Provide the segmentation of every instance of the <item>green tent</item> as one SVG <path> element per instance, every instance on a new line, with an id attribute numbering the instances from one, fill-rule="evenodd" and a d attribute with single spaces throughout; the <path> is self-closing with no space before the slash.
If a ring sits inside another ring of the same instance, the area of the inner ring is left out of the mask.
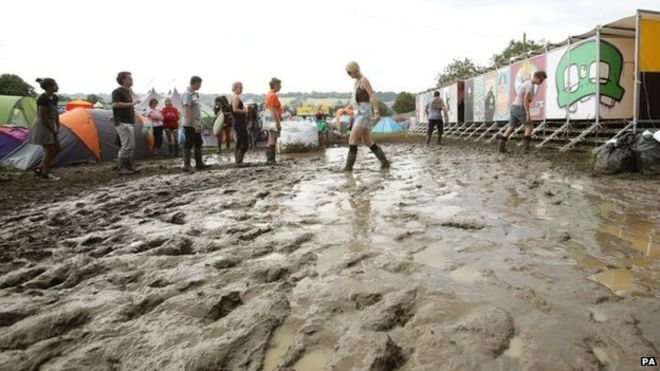
<path id="1" fill-rule="evenodd" d="M 36 100 L 31 97 L 9 96 L 0 96 L 0 124 L 12 126 L 16 126 L 31 127 L 37 114 L 37 109 Z"/>

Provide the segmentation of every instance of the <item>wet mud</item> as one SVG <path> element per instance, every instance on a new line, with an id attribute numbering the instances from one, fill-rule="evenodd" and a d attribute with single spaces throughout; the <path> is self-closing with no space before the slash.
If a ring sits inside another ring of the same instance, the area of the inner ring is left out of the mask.
<path id="1" fill-rule="evenodd" d="M 660 198 L 660 179 L 592 176 L 581 155 L 505 154 L 451 142 L 444 147 L 403 144 L 382 145 L 394 166 L 381 172 L 373 155 L 362 147 L 353 175 L 341 172 L 347 149 L 333 147 L 321 153 L 282 156 L 280 166 L 266 168 L 261 151 L 247 155 L 253 165 L 235 169 L 224 157 L 210 170 L 183 176 L 174 160 L 143 161 L 141 174 L 118 179 L 107 164 L 60 169 L 61 183 L 38 184 L 27 175 L 4 174 L 0 242 L 0 370 L 619 370 L 636 369 L 641 355 L 660 355 Z"/>

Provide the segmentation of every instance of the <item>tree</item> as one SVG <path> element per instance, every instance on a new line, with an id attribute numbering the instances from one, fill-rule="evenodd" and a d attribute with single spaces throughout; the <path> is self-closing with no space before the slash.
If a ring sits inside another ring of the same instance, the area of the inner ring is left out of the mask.
<path id="1" fill-rule="evenodd" d="M 380 116 L 384 117 L 386 116 L 390 116 L 392 113 L 391 109 L 384 103 L 381 101 L 378 102 L 379 112 Z"/>
<path id="2" fill-rule="evenodd" d="M 498 54 L 494 54 L 492 58 L 492 62 L 497 66 L 509 65 L 511 59 L 522 55 L 525 53 L 531 53 L 541 51 L 544 49 L 544 41 L 542 40 L 537 42 L 533 40 L 530 40 L 523 44 L 522 40 L 510 40 L 509 44 L 502 52 Z"/>
<path id="3" fill-rule="evenodd" d="M 94 94 L 88 94 L 85 100 L 92 104 L 97 104 L 95 103 L 99 102 L 103 104 L 104 102 L 103 98 L 98 96 Z"/>
<path id="4" fill-rule="evenodd" d="M 415 110 L 416 106 L 416 100 L 414 95 L 408 92 L 400 92 L 396 97 L 392 108 L 395 112 L 400 114 L 410 112 Z"/>
<path id="5" fill-rule="evenodd" d="M 16 75 L 12 74 L 2 74 L 0 77 L 0 95 L 25 96 L 29 96 L 36 97 L 35 91 L 33 87 L 25 82 L 22 78 Z"/>
<path id="6" fill-rule="evenodd" d="M 445 67 L 442 73 L 437 76 L 437 86 L 439 87 L 453 82 L 459 79 L 465 79 L 476 76 L 478 74 L 485 68 L 476 64 L 470 58 L 464 58 L 463 60 L 457 59 L 453 59 L 453 61 Z"/>

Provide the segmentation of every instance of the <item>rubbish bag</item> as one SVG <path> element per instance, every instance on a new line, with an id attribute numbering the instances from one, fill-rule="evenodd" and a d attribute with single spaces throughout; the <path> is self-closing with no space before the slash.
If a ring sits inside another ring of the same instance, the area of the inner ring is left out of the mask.
<path id="1" fill-rule="evenodd" d="M 280 138 L 278 142 L 280 153 L 308 152 L 318 150 L 319 146 L 318 139 L 318 130 L 315 123 L 303 121 L 303 122 L 285 121 L 281 123 L 281 128 Z"/>
<path id="2" fill-rule="evenodd" d="M 636 154 L 634 149 L 636 140 L 636 136 L 632 132 L 624 134 L 618 138 L 609 141 L 602 146 L 594 150 L 595 157 L 594 170 L 600 173 L 609 174 L 613 174 L 625 172 L 634 172 L 636 169 Z"/>
<path id="3" fill-rule="evenodd" d="M 637 170 L 643 173 L 650 174 L 660 174 L 660 135 L 657 135 L 660 131 L 659 129 L 654 136 L 653 132 L 647 131 L 637 137 L 636 152 L 637 155 L 636 160 Z"/>

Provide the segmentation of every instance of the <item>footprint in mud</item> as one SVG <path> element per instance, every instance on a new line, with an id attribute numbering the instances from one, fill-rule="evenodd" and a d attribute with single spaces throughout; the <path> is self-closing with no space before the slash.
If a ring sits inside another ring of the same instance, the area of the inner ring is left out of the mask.
<path id="1" fill-rule="evenodd" d="M 119 322 L 127 322 L 137 318 L 150 312 L 163 302 L 164 302 L 165 298 L 157 295 L 150 295 L 141 300 L 137 303 L 132 303 L 127 305 L 118 313 L 116 321 Z"/>
<path id="2" fill-rule="evenodd" d="M 239 291 L 234 291 L 222 296 L 218 302 L 212 306 L 205 317 L 207 319 L 212 321 L 216 321 L 224 317 L 230 313 L 235 309 L 243 304 Z"/>
<path id="3" fill-rule="evenodd" d="M 404 327 L 414 315 L 417 294 L 416 290 L 411 290 L 406 292 L 390 294 L 382 305 L 373 312 L 370 311 L 362 328 L 375 331 L 388 331 L 398 326 Z"/>
<path id="4" fill-rule="evenodd" d="M 160 256 L 158 255 L 167 256 L 172 256 L 189 255 L 194 254 L 193 243 L 191 239 L 183 237 L 178 236 L 170 239 L 161 246 L 155 249 L 149 250 L 149 255 Z"/>
<path id="5" fill-rule="evenodd" d="M 368 307 L 373 305 L 381 301 L 384 296 L 380 293 L 373 293 L 369 294 L 365 293 L 355 293 L 350 296 L 350 300 L 355 303 L 356 310 L 361 310 Z"/>
<path id="6" fill-rule="evenodd" d="M 0 351 L 24 349 L 31 345 L 46 339 L 58 337 L 70 331 L 86 324 L 92 318 L 87 309 L 81 308 L 76 308 L 65 311 L 50 313 L 34 317 L 28 317 L 14 324 L 10 329 L 0 336 Z"/>

